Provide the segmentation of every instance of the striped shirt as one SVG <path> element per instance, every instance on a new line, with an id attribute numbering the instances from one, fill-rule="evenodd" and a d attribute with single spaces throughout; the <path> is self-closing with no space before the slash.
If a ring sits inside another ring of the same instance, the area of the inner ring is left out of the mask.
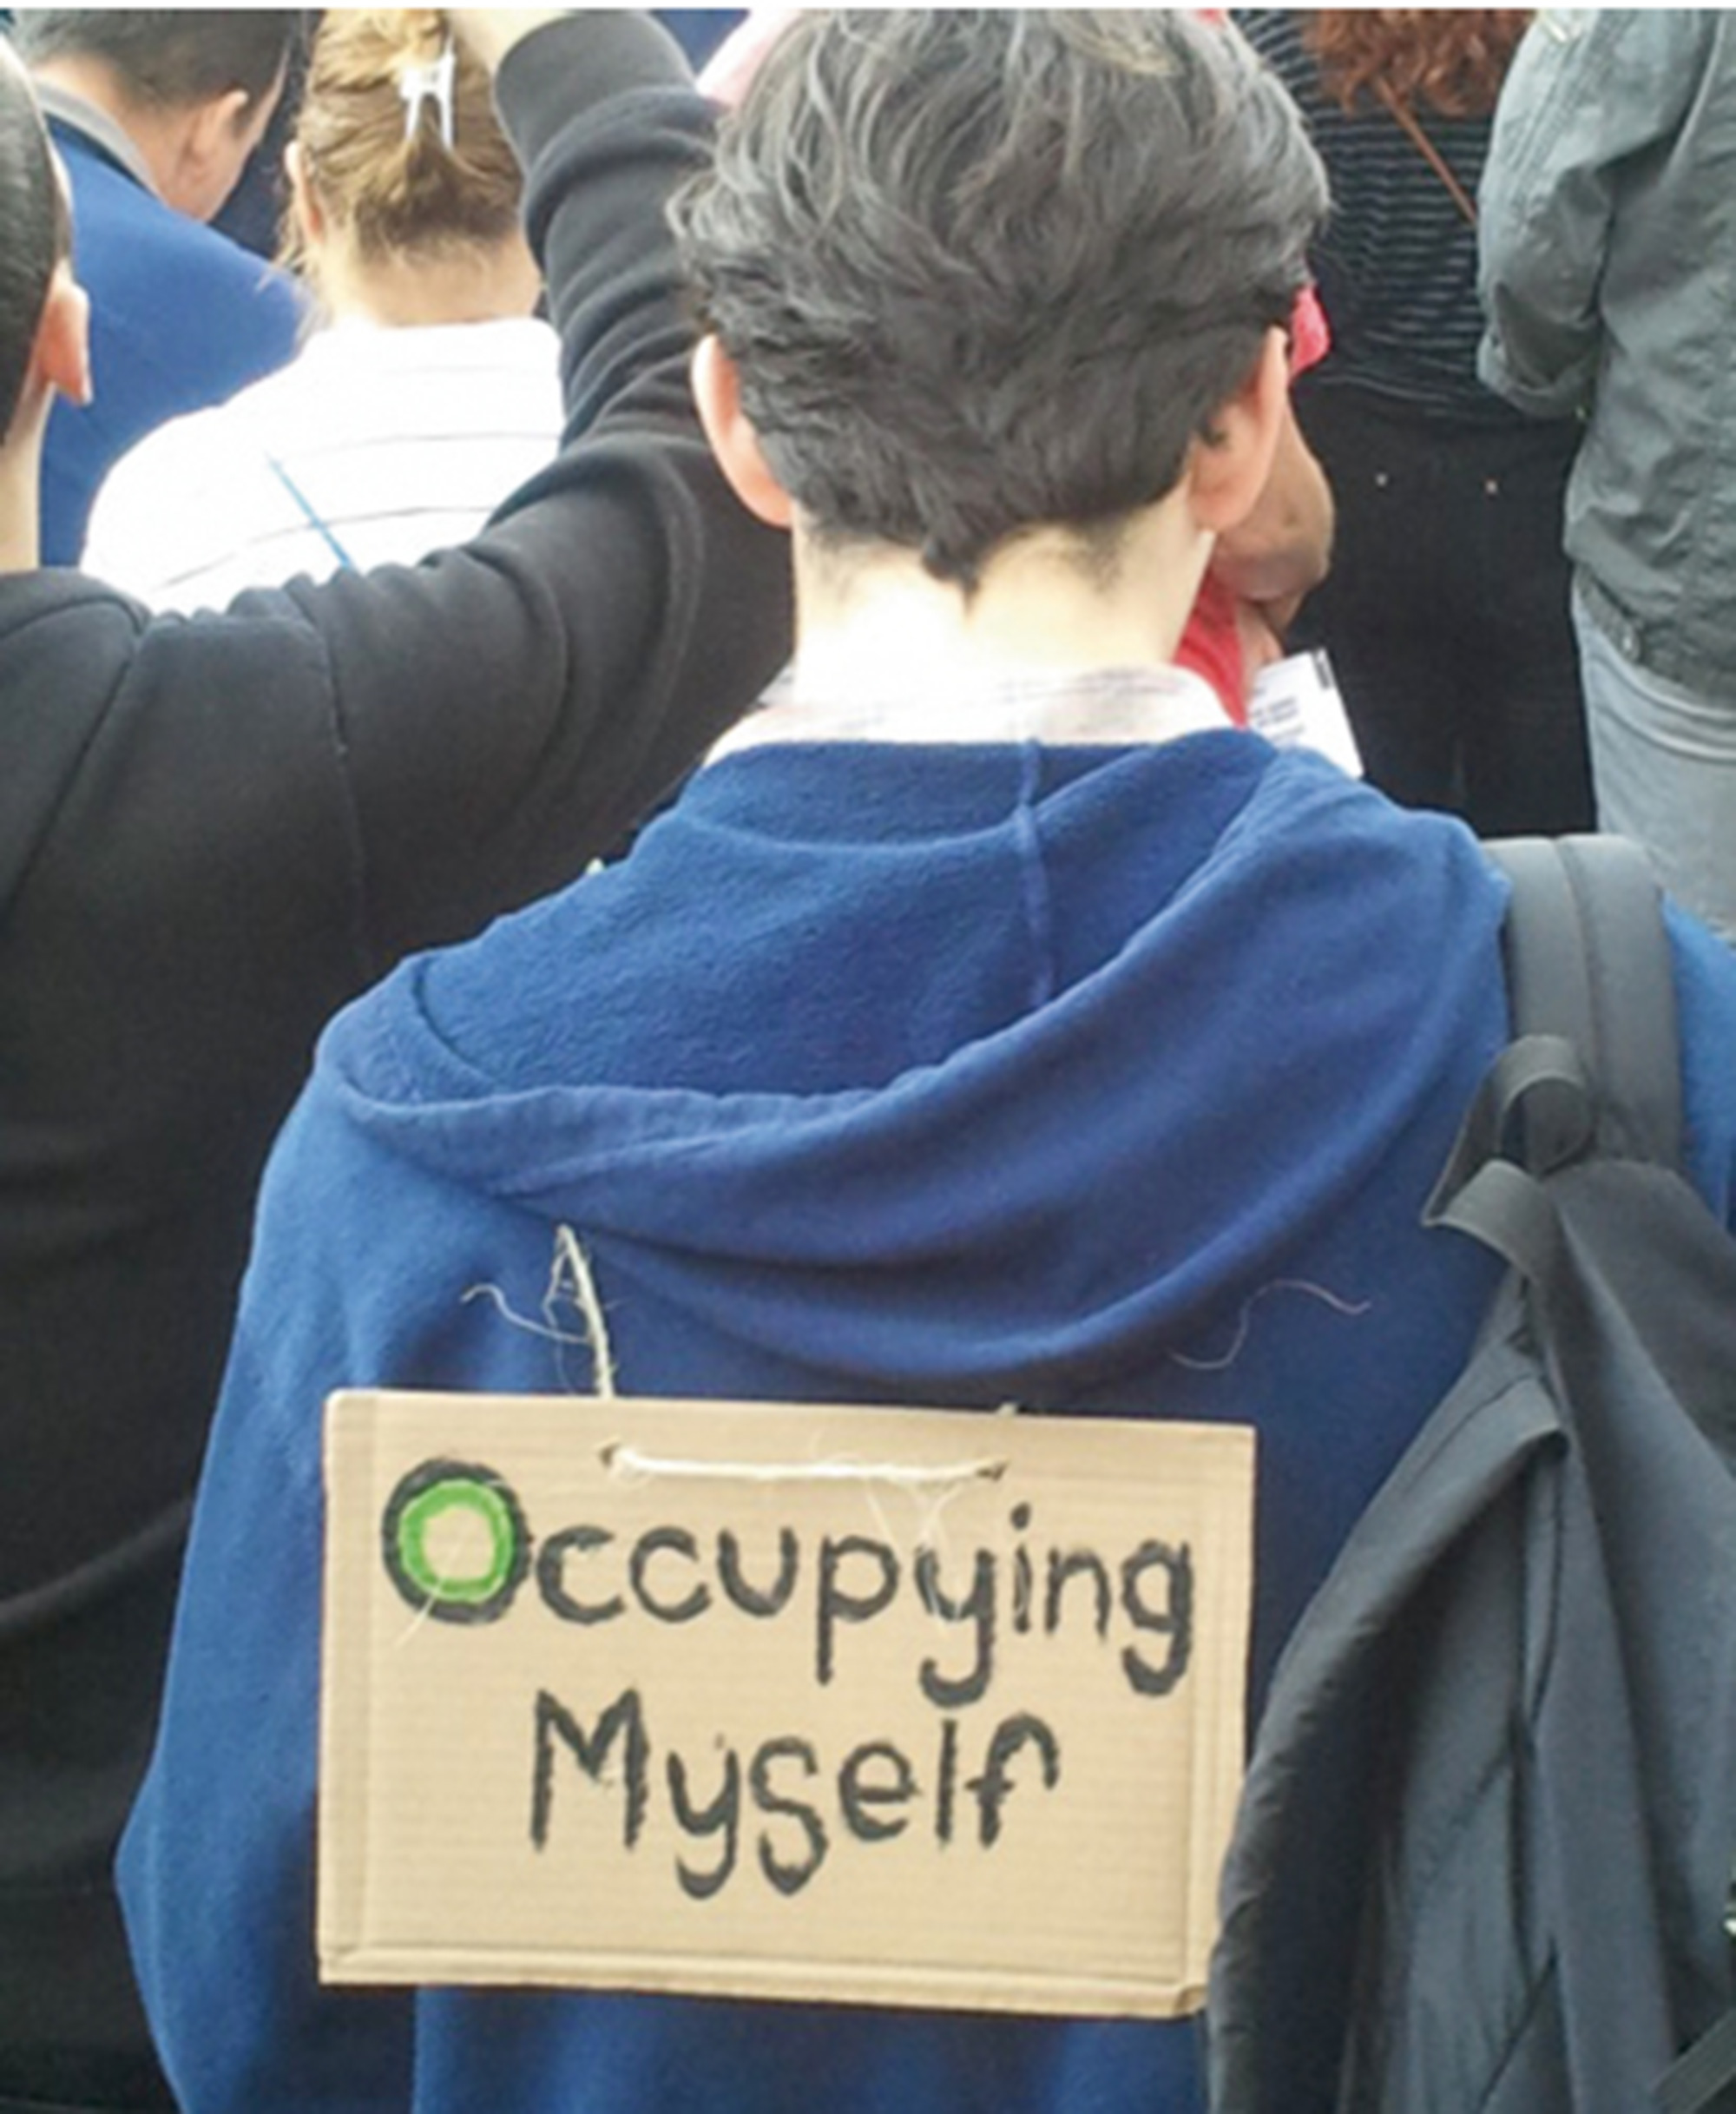
<path id="1" fill-rule="evenodd" d="M 1476 293 L 1477 238 L 1439 178 L 1384 105 L 1364 94 L 1351 115 L 1321 88 L 1318 61 L 1302 43 L 1305 12 L 1240 10 L 1233 19 L 1300 106 L 1331 181 L 1332 218 L 1310 255 L 1332 333 L 1332 351 L 1314 376 L 1318 384 L 1351 383 L 1426 410 L 1510 424 L 1511 411 L 1477 380 L 1475 360 L 1484 323 Z M 1448 118 L 1424 106 L 1417 112 L 1426 135 L 1467 192 L 1475 197 L 1487 154 L 1493 117 Z"/>
<path id="2" fill-rule="evenodd" d="M 83 569 L 162 611 L 223 607 L 246 588 L 416 559 L 469 538 L 504 497 L 553 457 L 562 425 L 556 336 L 548 325 L 528 318 L 453 325 L 390 328 L 350 320 L 318 334 L 291 365 L 217 406 L 171 422 L 144 439 L 115 466 L 97 497 L 84 556 Z"/>

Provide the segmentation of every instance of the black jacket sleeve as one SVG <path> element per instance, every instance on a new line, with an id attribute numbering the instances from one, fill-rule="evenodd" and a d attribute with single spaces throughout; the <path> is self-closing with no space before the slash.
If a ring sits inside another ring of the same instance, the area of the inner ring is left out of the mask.
<path id="1" fill-rule="evenodd" d="M 756 695 L 789 651 L 788 543 L 751 520 L 727 491 L 698 429 L 687 380 L 690 342 L 664 202 L 700 155 L 711 119 L 674 46 L 648 19 L 582 13 L 536 32 L 507 57 L 498 85 L 503 112 L 528 167 L 527 216 L 561 333 L 568 425 L 562 451 L 471 544 L 421 564 L 286 590 L 319 638 L 330 676 L 332 728 L 351 802 L 361 930 L 373 971 L 408 949 L 452 938 L 569 879 L 651 806 Z"/>

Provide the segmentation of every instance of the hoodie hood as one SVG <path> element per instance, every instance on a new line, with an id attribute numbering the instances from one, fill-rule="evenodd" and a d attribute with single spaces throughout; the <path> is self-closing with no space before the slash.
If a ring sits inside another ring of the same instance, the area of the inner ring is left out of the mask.
<path id="1" fill-rule="evenodd" d="M 1405 1149 L 1417 1153 L 1417 1208 L 1503 1024 L 1493 958 L 1503 891 L 1457 824 L 1403 814 L 1320 761 L 1226 731 L 1141 749 L 795 747 L 753 751 L 705 771 L 623 864 L 496 928 L 478 945 L 413 962 L 332 1031 L 324 1063 L 353 1121 L 385 1150 L 440 1180 L 576 1232 L 673 1303 L 763 1347 L 889 1386 L 1076 1384 L 1226 1324 Z"/>

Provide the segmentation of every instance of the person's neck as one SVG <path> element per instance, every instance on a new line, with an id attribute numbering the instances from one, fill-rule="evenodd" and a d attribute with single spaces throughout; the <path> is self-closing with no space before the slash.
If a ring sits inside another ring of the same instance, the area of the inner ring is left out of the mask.
<path id="1" fill-rule="evenodd" d="M 38 498 L 43 437 L 39 425 L 34 432 L 16 432 L 0 447 L 0 576 L 36 570 L 40 565 L 40 506 Z"/>
<path id="2" fill-rule="evenodd" d="M 493 248 L 470 247 L 435 258 L 394 256 L 372 260 L 329 251 L 321 259 L 316 281 L 320 301 L 332 321 L 359 320 L 386 327 L 425 327 L 529 317 L 535 306 L 541 283 L 528 251 L 517 244 Z"/>
<path id="3" fill-rule="evenodd" d="M 1131 518 L 1113 554 L 1095 563 L 1065 530 L 1041 529 L 1016 538 L 992 555 L 972 596 L 928 574 L 915 552 L 884 545 L 839 551 L 821 548 L 799 528 L 795 542 L 797 635 L 794 679 L 798 694 L 837 700 L 933 689 L 981 690 L 1018 678 L 1118 668 L 1160 667 L 1171 663 L 1210 554 L 1212 541 L 1173 497 Z"/>

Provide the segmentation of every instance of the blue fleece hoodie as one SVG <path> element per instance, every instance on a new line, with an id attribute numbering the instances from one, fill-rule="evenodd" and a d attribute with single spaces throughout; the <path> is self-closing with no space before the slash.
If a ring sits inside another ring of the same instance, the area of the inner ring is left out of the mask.
<path id="1" fill-rule="evenodd" d="M 1226 730 L 1145 748 L 821 745 L 751 750 L 707 768 L 621 866 L 496 926 L 473 945 L 414 960 L 336 1024 L 273 1161 L 194 1534 L 160 1744 L 122 1854 L 122 1888 L 148 2008 L 188 2114 L 296 2110 L 752 2114 L 1176 2114 L 1201 2105 L 1196 2025 L 996 2019 L 659 1998 L 450 1992 L 336 1993 L 315 1986 L 312 1927 L 319 1557 L 319 1403 L 341 1384 L 543 1391 L 592 1386 L 582 1325 L 549 1290 L 557 1228 L 575 1232 L 594 1264 L 624 1393 L 897 1401 L 1253 1421 L 1261 1432 L 1252 1698 L 1351 1523 L 1462 1364 L 1493 1282 L 1487 1256 L 1417 1218 L 1476 1080 L 1506 1035 L 1497 945 L 1503 890 L 1457 823 L 1403 813 L 1320 762 Z M 1686 925 L 1678 936 L 1695 1177 L 1727 1219 L 1736 1156 L 1736 960 Z"/>

